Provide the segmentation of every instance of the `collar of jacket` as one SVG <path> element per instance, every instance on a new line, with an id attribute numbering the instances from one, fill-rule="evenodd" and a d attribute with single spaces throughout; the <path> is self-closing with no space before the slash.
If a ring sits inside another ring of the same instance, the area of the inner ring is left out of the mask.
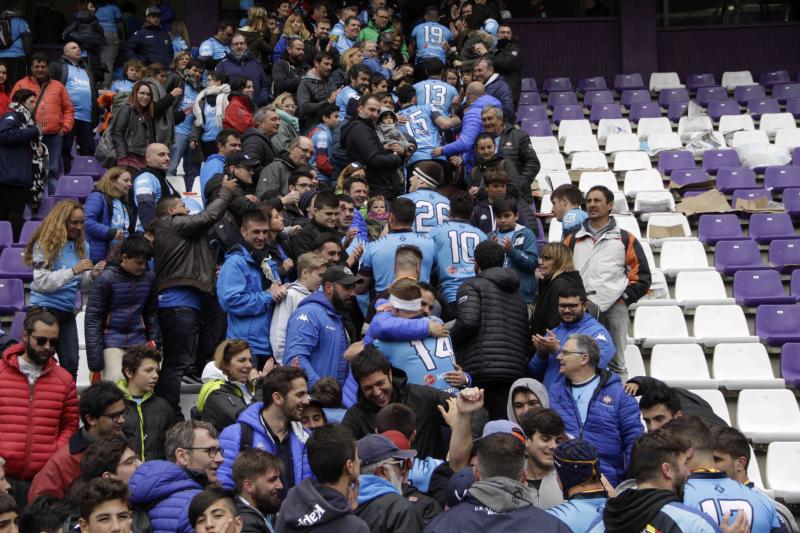
<path id="1" fill-rule="evenodd" d="M 84 427 L 74 433 L 70 438 L 68 442 L 69 450 L 70 455 L 75 455 L 83 452 L 96 440 L 91 437 L 85 427 Z"/>
<path id="2" fill-rule="evenodd" d="M 152 174 L 158 178 L 161 179 L 166 179 L 166 172 L 165 170 L 157 169 L 153 167 L 145 166 L 139 174 L 147 172 Z"/>
<path id="3" fill-rule="evenodd" d="M 593 397 L 597 395 L 606 384 L 610 381 L 614 374 L 608 370 L 600 369 L 596 369 L 596 374 L 601 378 L 594 392 Z M 565 377 L 564 381 L 568 386 L 567 388 L 571 387 L 572 385 L 571 381 Z"/>
<path id="4" fill-rule="evenodd" d="M 27 380 L 27 378 L 22 371 L 19 364 L 19 360 L 25 351 L 25 344 L 21 342 L 11 346 L 3 353 L 3 358 L 8 366 L 15 369 L 19 373 Z M 43 365 L 41 377 L 57 365 L 54 357 L 51 357 L 45 365 Z"/>
<path id="5" fill-rule="evenodd" d="M 566 323 L 562 321 L 560 325 L 565 329 L 570 330 L 579 328 L 583 325 L 588 321 L 593 318 L 588 311 L 585 312 L 583 317 L 580 321 L 571 323 Z"/>
<path id="6" fill-rule="evenodd" d="M 391 367 L 392 376 L 393 396 L 390 403 L 402 403 L 405 396 L 405 391 L 407 384 L 407 374 L 399 368 Z M 376 413 L 381 409 L 365 397 L 359 386 L 357 395 L 359 405 L 367 411 Z"/>
<path id="7" fill-rule="evenodd" d="M 61 58 L 65 65 L 65 67 L 72 66 L 76 68 L 81 68 L 86 69 L 86 63 L 84 59 L 82 58 L 76 63 L 74 63 L 68 58 L 64 55 L 62 55 Z"/>
<path id="8" fill-rule="evenodd" d="M 485 82 L 484 86 L 487 86 L 495 81 L 499 78 L 499 74 L 496 72 Z"/>
<path id="9" fill-rule="evenodd" d="M 609 220 L 608 229 L 599 238 L 603 239 L 610 235 L 614 238 L 620 238 L 621 234 L 614 217 L 610 215 Z M 592 238 L 592 233 L 588 230 L 589 218 L 583 222 L 579 231 L 575 235 L 576 239 L 586 238 L 587 237 Z"/>

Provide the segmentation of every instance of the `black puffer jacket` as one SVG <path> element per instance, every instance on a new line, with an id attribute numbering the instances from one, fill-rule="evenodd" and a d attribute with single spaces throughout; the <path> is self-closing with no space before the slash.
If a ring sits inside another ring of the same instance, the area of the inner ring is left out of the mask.
<path id="1" fill-rule="evenodd" d="M 151 393 L 145 394 L 141 403 L 137 403 L 132 397 L 124 380 L 120 380 L 117 384 L 125 396 L 125 407 L 123 432 L 129 442 L 131 448 L 142 461 L 148 461 L 156 459 L 165 459 L 164 442 L 167 430 L 176 422 L 173 408 L 166 400 Z"/>
<path id="2" fill-rule="evenodd" d="M 379 139 L 374 125 L 372 121 L 359 118 L 354 118 L 346 123 L 341 130 L 341 144 L 345 149 L 350 160 L 362 163 L 365 167 L 370 194 L 374 196 L 381 195 L 388 200 L 396 198 L 401 192 L 398 170 L 402 164 L 401 158 L 396 154 L 385 149 Z"/>
<path id="3" fill-rule="evenodd" d="M 99 53 L 100 46 L 107 44 L 102 29 L 96 16 L 84 9 L 77 12 L 72 20 L 62 34 L 62 38 L 65 42 L 74 41 L 80 45 L 81 49 Z"/>
<path id="4" fill-rule="evenodd" d="M 492 59 L 495 71 L 503 76 L 512 90 L 514 106 L 517 107 L 519 102 L 521 90 L 521 73 L 523 61 L 523 55 L 516 37 L 511 40 L 499 40 L 492 54 Z"/>
<path id="5" fill-rule="evenodd" d="M 498 153 L 506 160 L 511 162 L 526 182 L 521 191 L 522 197 L 527 200 L 531 200 L 531 184 L 540 170 L 540 163 L 536 154 L 531 144 L 529 136 L 523 131 L 512 126 L 506 126 L 500 135 Z"/>
<path id="6" fill-rule="evenodd" d="M 259 161 L 259 166 L 254 167 L 254 176 L 258 176 L 263 168 L 270 164 L 277 157 L 279 153 L 272 144 L 269 138 L 265 133 L 256 127 L 246 129 L 241 140 L 241 149 L 244 154 Z"/>
<path id="7" fill-rule="evenodd" d="M 560 291 L 569 286 L 576 286 L 583 289 L 583 283 L 578 271 L 569 271 L 561 274 L 554 279 L 550 280 L 540 280 L 538 287 L 538 295 L 531 321 L 531 334 L 545 335 L 547 329 L 552 329 L 558 326 L 561 321 L 558 309 L 558 300 Z"/>
<path id="8" fill-rule="evenodd" d="M 517 274 L 509 268 L 493 267 L 482 271 L 475 277 L 464 282 L 459 288 L 457 294 L 457 317 L 450 334 L 454 344 L 457 363 L 478 383 L 511 382 L 525 375 L 528 356 L 530 352 L 530 337 L 526 303 L 519 292 L 519 280 Z"/>

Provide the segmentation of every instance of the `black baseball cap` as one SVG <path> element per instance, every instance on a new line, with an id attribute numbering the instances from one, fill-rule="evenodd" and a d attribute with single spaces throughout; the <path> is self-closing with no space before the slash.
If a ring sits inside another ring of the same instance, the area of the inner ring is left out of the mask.
<path id="1" fill-rule="evenodd" d="M 363 280 L 354 275 L 349 267 L 341 265 L 335 265 L 327 268 L 327 269 L 323 275 L 322 282 L 325 283 L 338 283 L 342 285 L 353 285 L 363 281 Z"/>
<path id="2" fill-rule="evenodd" d="M 240 152 L 235 152 L 227 157 L 225 161 L 225 166 L 229 166 L 232 165 L 236 166 L 253 167 L 258 166 L 259 162 L 254 158 L 247 155 L 239 151 Z"/>

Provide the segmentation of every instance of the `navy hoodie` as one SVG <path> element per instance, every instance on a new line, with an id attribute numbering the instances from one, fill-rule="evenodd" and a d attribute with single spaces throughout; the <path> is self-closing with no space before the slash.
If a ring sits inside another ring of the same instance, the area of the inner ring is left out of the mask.
<path id="1" fill-rule="evenodd" d="M 318 533 L 369 533 L 369 528 L 365 522 L 353 514 L 348 502 L 344 495 L 329 487 L 321 485 L 311 479 L 307 478 L 290 490 L 280 509 L 275 528 L 276 533 L 302 532 L 311 531 Z"/>

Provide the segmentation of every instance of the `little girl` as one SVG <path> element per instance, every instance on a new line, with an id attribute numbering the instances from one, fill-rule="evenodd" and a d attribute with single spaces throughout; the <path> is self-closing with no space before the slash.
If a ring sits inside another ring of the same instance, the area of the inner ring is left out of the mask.
<path id="1" fill-rule="evenodd" d="M 367 203 L 368 211 L 366 223 L 367 224 L 370 241 L 375 240 L 380 237 L 388 220 L 388 213 L 386 209 L 386 204 L 383 196 L 376 196 L 368 199 Z"/>

